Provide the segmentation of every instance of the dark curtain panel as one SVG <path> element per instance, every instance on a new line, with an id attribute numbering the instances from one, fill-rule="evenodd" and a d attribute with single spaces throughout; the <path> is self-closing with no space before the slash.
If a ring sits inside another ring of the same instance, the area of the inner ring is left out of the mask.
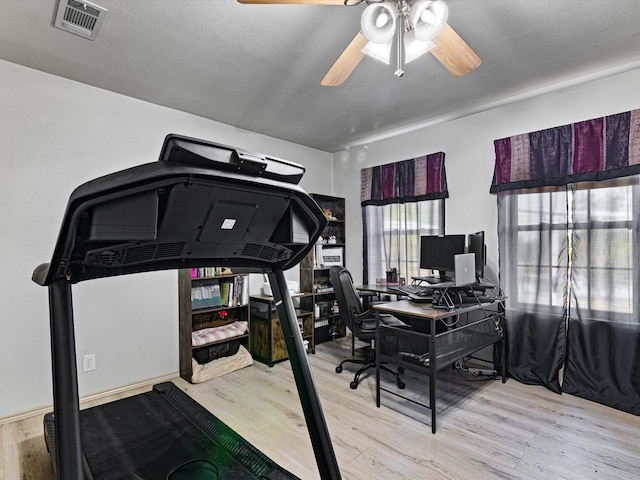
<path id="1" fill-rule="evenodd" d="M 567 353 L 562 390 L 566 392 L 631 413 L 640 415 L 640 359 L 639 276 L 638 217 L 640 201 L 638 197 L 638 176 L 576 189 L 572 192 L 574 200 L 571 214 L 572 254 L 570 312 L 568 324 Z"/>
<path id="2" fill-rule="evenodd" d="M 543 385 L 557 393 L 561 392 L 559 373 L 565 359 L 566 314 L 562 297 L 564 289 L 564 274 L 566 263 L 566 229 L 563 224 L 554 224 L 554 212 L 564 207 L 561 196 L 553 196 L 555 203 L 551 204 L 552 194 L 519 196 L 514 194 L 502 193 L 498 195 L 499 228 L 499 261 L 500 283 L 506 294 L 505 306 L 507 349 L 507 366 L 509 375 L 524 384 Z"/>
<path id="3" fill-rule="evenodd" d="M 640 350 L 639 346 L 640 328 L 636 325 L 619 325 L 604 321 L 576 318 L 569 321 L 567 344 L 568 348 L 562 391 L 630 413 L 640 416 Z"/>

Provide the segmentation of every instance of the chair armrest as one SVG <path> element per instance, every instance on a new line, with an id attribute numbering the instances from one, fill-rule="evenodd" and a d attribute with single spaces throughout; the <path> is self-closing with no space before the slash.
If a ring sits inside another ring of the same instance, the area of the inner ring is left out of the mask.
<path id="1" fill-rule="evenodd" d="M 370 291 L 359 291 L 358 294 L 361 298 L 368 297 L 377 297 L 378 295 L 377 293 Z"/>
<path id="2" fill-rule="evenodd" d="M 394 316 L 390 314 L 380 313 L 380 323 L 391 327 L 407 329 L 412 329 L 412 327 Z M 354 322 L 359 321 L 358 326 L 364 321 L 369 320 L 375 321 L 376 312 L 370 309 L 361 314 L 354 317 Z"/>
<path id="3" fill-rule="evenodd" d="M 392 315 L 388 314 L 381 314 L 380 318 L 380 322 L 386 326 L 405 329 L 412 329 L 412 327 L 401 320 Z"/>
<path id="4" fill-rule="evenodd" d="M 360 326 L 365 320 L 372 319 L 371 311 L 369 310 L 368 310 L 357 315 L 353 310 L 351 313 L 353 319 L 353 323 L 356 325 Z"/>

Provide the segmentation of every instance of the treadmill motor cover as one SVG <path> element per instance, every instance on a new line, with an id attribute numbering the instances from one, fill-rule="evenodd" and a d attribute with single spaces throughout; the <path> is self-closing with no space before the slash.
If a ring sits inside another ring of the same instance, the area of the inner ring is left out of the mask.
<path id="1" fill-rule="evenodd" d="M 80 186 L 71 195 L 51 262 L 37 267 L 32 280 L 43 286 L 62 279 L 74 283 L 95 278 L 157 270 L 209 266 L 230 266 L 237 272 L 257 273 L 288 269 L 298 264 L 310 249 L 327 222 L 320 208 L 297 184 L 305 171 L 302 166 L 279 159 L 243 152 L 235 148 L 176 135 L 167 135 L 158 162 L 138 166 L 95 179 Z"/>

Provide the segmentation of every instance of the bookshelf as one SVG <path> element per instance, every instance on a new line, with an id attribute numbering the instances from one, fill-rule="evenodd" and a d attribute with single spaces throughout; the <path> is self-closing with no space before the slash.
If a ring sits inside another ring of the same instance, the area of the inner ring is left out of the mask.
<path id="1" fill-rule="evenodd" d="M 345 221 L 345 198 L 312 193 L 311 196 L 325 213 L 328 223 L 321 235 L 322 238 L 300 263 L 300 282 L 301 290 L 306 293 L 300 300 L 300 305 L 302 309 L 314 312 L 314 333 L 315 345 L 344 336 L 346 332 L 344 324 L 341 320 L 332 286 L 329 277 L 329 270 L 332 265 L 344 265 L 346 248 Z"/>
<path id="2" fill-rule="evenodd" d="M 208 268 L 180 269 L 178 275 L 179 313 L 179 365 L 181 377 L 190 382 L 193 376 L 192 359 L 197 358 L 200 364 L 212 352 L 233 351 L 238 342 L 249 351 L 250 345 L 249 277 L 245 274 L 233 274 L 229 270 L 218 267 L 206 267 Z M 194 347 L 192 332 L 203 332 L 220 327 L 227 327 L 231 331 L 235 321 L 248 322 L 246 332 L 226 338 L 211 340 L 206 336 Z"/>

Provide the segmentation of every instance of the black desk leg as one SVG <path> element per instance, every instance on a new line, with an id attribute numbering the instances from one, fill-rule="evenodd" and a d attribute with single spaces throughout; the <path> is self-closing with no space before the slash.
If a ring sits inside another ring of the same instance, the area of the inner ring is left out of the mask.
<path id="1" fill-rule="evenodd" d="M 49 296 L 53 390 L 54 420 L 56 436 L 56 472 L 58 478 L 66 480 L 83 480 L 80 428 L 79 397 L 78 393 L 73 313 L 71 289 L 71 284 L 65 281 L 56 281 L 48 286 Z"/>
<path id="2" fill-rule="evenodd" d="M 429 405 L 431 410 L 432 432 L 434 435 L 436 432 L 436 380 L 435 376 L 437 367 L 436 362 L 436 344 L 435 340 L 436 334 L 436 320 L 431 318 L 430 342 L 429 355 L 430 359 L 429 372 Z"/>
<path id="3" fill-rule="evenodd" d="M 314 383 L 303 342 L 298 325 L 297 318 L 291 297 L 289 293 L 286 279 L 282 270 L 269 273 L 269 280 L 278 314 L 290 361 L 311 440 L 320 474 L 322 480 L 340 480 L 341 476 L 320 402 Z"/>
<path id="4" fill-rule="evenodd" d="M 506 358 L 505 331 L 505 326 L 502 324 L 504 323 L 501 318 L 501 328 L 503 328 L 502 340 L 501 341 L 501 357 L 502 369 L 501 367 L 502 373 L 502 384 L 506 383 L 506 364 L 507 360 Z"/>
<path id="5" fill-rule="evenodd" d="M 375 364 L 376 380 L 376 405 L 379 409 L 381 400 L 380 387 L 380 367 L 381 361 L 378 354 L 376 356 Z M 380 313 L 376 310 L 375 344 L 373 348 L 377 348 L 380 343 Z"/>

